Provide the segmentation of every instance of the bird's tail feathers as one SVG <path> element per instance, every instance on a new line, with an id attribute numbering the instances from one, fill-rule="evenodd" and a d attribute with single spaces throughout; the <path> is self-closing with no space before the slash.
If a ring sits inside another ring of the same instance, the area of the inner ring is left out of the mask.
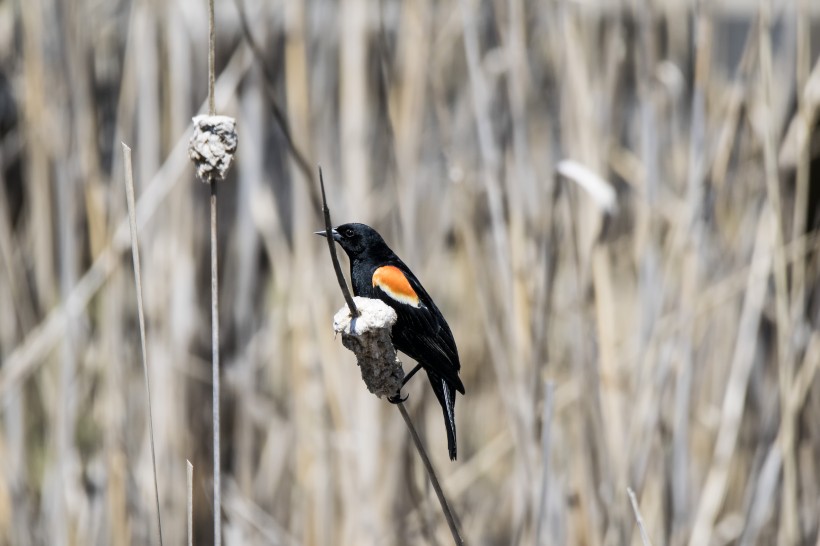
<path id="1" fill-rule="evenodd" d="M 428 371 L 428 377 L 434 392 L 442 408 L 447 436 L 449 456 L 451 460 L 456 460 L 457 452 L 456 431 L 455 416 L 454 409 L 455 405 L 456 389 L 452 386 L 444 379 L 435 374 Z"/>

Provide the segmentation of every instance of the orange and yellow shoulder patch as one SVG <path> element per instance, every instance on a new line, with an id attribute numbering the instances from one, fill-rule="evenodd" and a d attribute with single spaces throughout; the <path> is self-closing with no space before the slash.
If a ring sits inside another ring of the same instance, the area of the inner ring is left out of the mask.
<path id="1" fill-rule="evenodd" d="M 372 287 L 378 287 L 393 299 L 401 303 L 407 304 L 416 307 L 420 306 L 419 297 L 413 289 L 404 273 L 397 267 L 388 265 L 380 267 L 375 270 L 372 279 Z"/>

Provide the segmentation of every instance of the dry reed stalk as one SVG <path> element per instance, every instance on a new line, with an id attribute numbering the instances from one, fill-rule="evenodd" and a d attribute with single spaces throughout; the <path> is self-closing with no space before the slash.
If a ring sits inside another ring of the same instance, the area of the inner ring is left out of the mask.
<path id="1" fill-rule="evenodd" d="M 219 329 L 218 325 L 219 317 L 218 297 L 217 216 L 217 184 L 215 180 L 210 181 L 210 209 L 211 269 L 211 281 L 212 361 L 212 412 L 213 432 L 214 494 L 214 524 L 215 542 L 218 546 L 221 542 L 221 477 L 220 432 L 220 407 L 219 403 L 220 391 L 219 352 Z"/>
<path id="2" fill-rule="evenodd" d="M 346 37 L 339 45 L 340 65 L 339 97 L 340 109 L 339 127 L 341 135 L 341 150 L 343 173 L 343 178 L 348 185 L 346 212 L 350 215 L 354 210 L 359 218 L 366 223 L 370 221 L 371 207 L 371 184 L 367 145 L 369 137 L 370 110 L 368 106 L 369 96 L 367 85 L 367 43 L 369 31 L 369 21 L 367 3 L 363 0 L 344 0 L 340 6 L 341 23 L 345 29 Z"/>
<path id="3" fill-rule="evenodd" d="M 38 296 L 39 310 L 48 309 L 56 299 L 56 284 L 50 276 L 54 269 L 52 230 L 38 228 L 42 225 L 48 225 L 52 213 L 50 204 L 53 198 L 49 182 L 49 156 L 43 153 L 50 109 L 47 102 L 45 90 L 51 86 L 50 68 L 47 64 L 45 45 L 49 30 L 43 26 L 48 23 L 45 17 L 48 8 L 42 4 L 48 0 L 36 0 L 27 5 L 27 9 L 21 10 L 22 41 L 22 73 L 25 91 L 23 136 L 26 140 L 25 161 L 28 171 L 26 188 L 27 196 L 31 203 L 31 212 L 27 229 L 30 240 L 26 248 L 33 254 L 34 283 Z"/>
<path id="4" fill-rule="evenodd" d="M 708 542 L 713 532 L 716 518 L 725 498 L 731 460 L 736 451 L 738 434 L 745 404 L 745 397 L 752 366 L 758 330 L 766 294 L 766 283 L 753 283 L 753 279 L 767 277 L 771 270 L 772 264 L 774 222 L 776 218 L 770 208 L 765 205 L 759 216 L 755 240 L 755 246 L 738 328 L 728 381 L 720 415 L 720 422 L 710 467 L 700 494 L 689 542 L 690 546 L 699 546 Z"/>
<path id="5" fill-rule="evenodd" d="M 54 510 L 50 541 L 57 546 L 67 545 L 74 539 L 81 540 L 81 534 L 66 533 L 74 524 L 80 508 L 69 501 L 78 484 L 72 464 L 77 456 L 75 438 L 77 427 L 77 391 L 74 379 L 79 368 L 77 355 L 78 335 L 77 325 L 73 320 L 62 323 L 63 335 L 60 354 L 59 379 L 53 424 L 56 473 L 56 483 L 45 486 L 43 494 L 48 494 Z M 61 294 L 69 294 L 76 283 L 76 246 L 75 233 L 72 228 L 76 215 L 74 194 L 71 190 L 75 184 L 65 172 L 56 177 L 56 196 L 58 200 L 59 256 L 59 284 Z M 48 491 L 49 485 L 54 485 L 54 491 Z"/>
<path id="6" fill-rule="evenodd" d="M 137 226 L 133 174 L 131 156 L 131 150 L 126 144 L 122 143 L 124 161 L 125 183 L 131 239 L 132 258 L 135 282 L 142 360 L 144 376 L 148 423 L 155 497 L 159 542 L 162 546 L 163 540 L 159 492 L 156 463 L 156 453 L 154 436 L 153 415 L 150 384 L 149 378 L 145 318 L 144 310 L 138 235 Z"/>
<path id="7" fill-rule="evenodd" d="M 419 114 L 423 109 L 427 91 L 426 62 L 429 57 L 431 22 L 431 6 L 427 0 L 403 4 L 396 55 L 397 77 L 387 90 L 388 114 L 393 129 L 396 167 L 396 204 L 402 228 L 402 248 L 410 262 L 415 262 L 418 255 L 417 243 L 411 235 L 416 232 L 419 201 L 419 193 L 411 182 L 418 182 L 422 141 L 421 136 L 423 120 Z"/>
<path id="8" fill-rule="evenodd" d="M 790 336 L 782 338 L 795 346 L 789 353 L 780 380 L 788 385 L 780 389 L 782 418 L 780 446 L 783 452 L 783 494 L 784 501 L 781 505 L 780 519 L 782 527 L 778 538 L 780 542 L 797 543 L 802 537 L 798 512 L 801 479 L 797 474 L 800 470 L 798 462 L 798 443 L 796 427 L 803 404 L 796 401 L 792 393 L 798 384 L 799 376 L 807 367 L 805 363 L 796 372 L 794 368 L 800 342 Z M 806 132 L 810 132 L 814 116 L 803 114 L 809 98 L 804 90 L 810 85 L 811 69 L 810 61 L 811 49 L 807 1 L 799 1 L 795 8 L 796 42 L 796 85 L 798 92 L 796 116 Z M 810 152 L 808 143 L 798 153 L 796 172 L 794 206 L 791 216 L 792 224 L 791 241 L 801 245 L 804 240 L 802 236 L 807 227 L 807 215 L 810 208 L 809 200 Z M 797 329 L 811 328 L 805 321 L 804 312 L 807 292 L 806 261 L 801 259 L 792 264 L 790 283 L 791 293 L 788 334 Z M 808 357 L 812 345 L 807 345 L 805 353 Z M 798 253 L 804 250 L 798 246 Z"/>
<path id="9" fill-rule="evenodd" d="M 763 95 L 759 123 L 762 142 L 767 195 L 771 208 L 775 215 L 774 232 L 774 258 L 772 266 L 775 288 L 775 302 L 777 329 L 778 376 L 780 387 L 781 417 L 781 445 L 783 461 L 783 488 L 781 500 L 781 523 L 779 538 L 782 543 L 794 544 L 798 542 L 796 463 L 794 448 L 794 430 L 795 412 L 788 395 L 793 381 L 794 371 L 794 357 L 789 334 L 792 330 L 789 302 L 786 262 L 784 255 L 784 222 L 776 160 L 774 108 L 772 102 L 773 87 L 770 13 L 763 7 L 759 28 L 761 90 Z"/>
<path id="10" fill-rule="evenodd" d="M 105 490 L 107 510 L 106 520 L 109 527 L 108 540 L 111 544 L 126 544 L 131 538 L 128 509 L 128 453 L 124 443 L 127 413 L 126 409 L 128 368 L 122 357 L 123 349 L 126 345 L 125 331 L 120 321 L 126 301 L 133 301 L 132 297 L 126 298 L 127 271 L 123 268 L 113 272 L 106 282 L 107 289 L 100 294 L 100 309 L 101 321 L 100 336 L 103 347 L 103 359 L 110 363 L 105 369 L 105 395 L 101 403 L 106 416 L 103 423 L 105 470 L 108 477 Z M 108 212 L 106 231 L 111 233 L 123 217 L 127 217 L 127 204 L 120 199 L 113 202 Z"/>
<path id="11" fill-rule="evenodd" d="M 6 541 L 28 546 L 29 540 L 30 519 L 23 505 L 15 500 L 21 498 L 25 482 L 23 478 L 28 473 L 25 425 L 27 395 L 21 391 L 2 402 L 3 437 L 0 449 L 6 451 L 3 457 L 8 476 L 7 483 L 0 484 L 0 505 L 9 508 L 0 512 L 0 517 L 8 530 Z M 31 301 L 23 296 L 29 291 L 28 280 L 22 263 L 14 257 L 15 244 L 10 215 L 11 211 L 6 190 L 6 178 L 0 168 L 0 262 L 0 301 L 11 302 L 0 309 L 0 362 L 5 360 L 6 355 L 17 343 L 22 334 L 33 326 L 36 316 Z M 0 166 L 4 155 L 0 150 Z"/>
<path id="12" fill-rule="evenodd" d="M 136 145 L 139 151 L 137 168 L 139 173 L 156 173 L 160 166 L 161 116 L 157 114 L 162 112 L 159 95 L 160 89 L 159 75 L 160 71 L 158 49 L 158 24 L 154 7 L 147 3 L 136 3 L 134 7 L 134 21 L 133 25 L 135 46 L 135 52 L 138 52 L 138 60 L 135 64 L 135 73 L 136 103 L 135 120 L 138 126 Z M 143 188 L 137 179 L 137 190 L 142 194 Z"/>
<path id="13" fill-rule="evenodd" d="M 245 204 L 255 200 L 265 173 L 262 158 L 257 147 L 249 147 L 238 158 L 238 172 L 236 228 L 228 253 L 226 278 L 236 279 L 236 287 L 230 311 L 233 323 L 236 327 L 238 342 L 243 348 L 250 344 L 253 331 L 258 327 L 254 324 L 254 288 L 258 283 L 258 269 L 255 262 L 260 246 L 252 215 L 244 212 Z M 252 397 L 239 395 L 237 399 L 237 406 L 233 421 L 233 443 L 235 451 L 234 473 L 242 495 L 252 496 L 254 467 L 253 458 L 255 439 L 251 413 Z M 263 97 L 258 85 L 250 86 L 243 91 L 242 110 L 239 124 L 243 129 L 243 138 L 251 142 L 259 142 L 264 138 L 263 111 Z M 235 371 L 235 378 L 231 389 L 243 394 L 255 393 L 254 364 L 250 351 L 243 351 L 232 365 Z M 260 80 L 249 75 L 254 82 Z"/>
<path id="14" fill-rule="evenodd" d="M 188 546 L 193 546 L 193 466 L 190 461 L 186 459 L 186 505 Z"/>
<path id="15" fill-rule="evenodd" d="M 549 485 L 550 469 L 550 451 L 552 448 L 552 437 L 551 433 L 554 408 L 554 382 L 548 381 L 545 387 L 545 396 L 543 404 L 542 419 L 541 425 L 542 429 L 541 438 L 541 479 L 538 506 L 535 518 L 535 531 L 534 538 L 536 544 L 545 544 L 544 539 L 542 537 L 545 527 L 544 522 L 547 516 L 548 489 Z"/>
<path id="16" fill-rule="evenodd" d="M 700 6 L 696 17 L 695 64 L 695 78 L 691 109 L 691 122 L 688 149 L 687 182 L 687 216 L 685 222 L 679 229 L 682 248 L 676 250 L 682 254 L 684 272 L 681 284 L 681 296 L 679 305 L 686 324 L 681 330 L 678 343 L 681 348 L 681 361 L 678 365 L 675 390 L 672 468 L 672 489 L 671 540 L 678 545 L 684 541 L 690 510 L 690 452 L 689 448 L 690 434 L 688 420 L 692 405 L 692 389 L 695 375 L 694 349 L 696 345 L 695 332 L 696 316 L 695 309 L 701 298 L 702 269 L 704 261 L 706 230 L 704 219 L 705 214 L 706 126 L 706 96 L 711 65 L 712 27 L 711 15 L 704 6 Z"/>
<path id="17" fill-rule="evenodd" d="M 2 423 L 4 434 L 0 448 L 3 452 L 1 462 L 10 476 L 0 486 L 0 520 L 6 528 L 3 536 L 8 542 L 28 546 L 29 542 L 27 538 L 31 524 L 24 505 L 15 501 L 22 497 L 21 491 L 25 484 L 22 478 L 26 473 L 25 457 L 26 453 L 24 427 L 26 397 L 21 393 L 4 402 Z M 9 331 L 5 327 L 0 332 L 0 344 L 9 346 L 13 344 L 8 340 Z M 3 284 L 6 279 L 0 273 L 0 297 L 10 298 Z M 9 324 L 8 317 L 0 315 L 0 321 Z M 11 313 L 11 307 L 5 309 L 3 313 Z"/>
<path id="18" fill-rule="evenodd" d="M 212 393 L 213 442 L 214 512 L 214 533 L 216 546 L 221 545 L 221 469 L 220 440 L 220 403 L 219 340 L 218 271 L 218 264 L 217 249 L 218 245 L 217 228 L 217 181 L 213 178 L 210 182 L 210 229 L 211 251 L 211 312 L 212 332 L 211 336 L 212 348 Z"/>
<path id="19" fill-rule="evenodd" d="M 212 173 L 209 178 L 210 192 L 210 240 L 211 320 L 212 389 L 213 457 L 213 503 L 214 545 L 220 546 L 222 541 L 221 465 L 220 426 L 220 356 L 219 333 L 219 293 L 218 260 L 217 203 L 217 177 Z M 216 116 L 215 93 L 215 39 L 214 0 L 208 0 L 208 26 L 209 30 L 208 51 L 208 111 L 210 116 Z"/>
<path id="20" fill-rule="evenodd" d="M 5 301 L 12 302 L 9 306 L 9 312 L 13 312 L 22 332 L 29 331 L 36 323 L 36 313 L 33 303 L 29 298 L 25 297 L 32 289 L 23 263 L 15 258 L 16 245 L 13 235 L 13 228 L 11 216 L 11 208 L 6 190 L 7 180 L 0 169 L 0 259 L 2 259 L 5 278 L 4 286 L 10 291 Z M 0 167 L 4 163 L 2 150 L 0 150 Z M 10 348 L 17 344 L 10 341 L 4 344 Z M 10 319 L 10 326 L 14 322 Z"/>
<path id="21" fill-rule="evenodd" d="M 811 125 L 811 116 L 804 114 L 804 110 L 810 100 L 806 92 L 811 72 L 811 51 L 810 18 L 808 14 L 808 0 L 800 0 L 797 4 L 794 12 L 796 29 L 796 62 L 797 112 L 796 117 L 801 124 L 804 132 L 809 134 Z M 810 152 L 809 145 L 803 145 L 799 151 L 796 172 L 794 206 L 792 213 L 793 222 L 790 240 L 795 241 L 805 232 L 808 212 Z M 806 290 L 805 281 L 805 264 L 802 260 L 792 266 L 792 276 L 791 280 L 792 292 L 791 306 L 793 314 L 805 299 Z"/>
<path id="22" fill-rule="evenodd" d="M 651 543 L 645 529 L 643 519 L 639 509 L 638 503 L 634 492 L 631 488 L 627 487 L 627 491 L 632 509 L 640 532 L 642 542 L 644 546 L 651 546 Z"/>
<path id="23" fill-rule="evenodd" d="M 757 58 L 759 33 L 756 29 L 757 24 L 752 23 L 749 28 L 739 63 L 734 72 L 734 77 L 727 94 L 725 110 L 720 117 L 723 121 L 716 144 L 716 149 L 710 170 L 711 178 L 719 190 L 725 185 L 733 147 L 735 146 L 738 135 L 741 112 L 746 103 L 749 86 L 747 80 L 749 78 Z"/>

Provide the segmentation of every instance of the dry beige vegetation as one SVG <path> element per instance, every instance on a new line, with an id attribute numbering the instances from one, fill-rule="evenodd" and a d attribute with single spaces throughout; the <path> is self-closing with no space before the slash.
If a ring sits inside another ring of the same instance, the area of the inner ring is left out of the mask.
<path id="1" fill-rule="evenodd" d="M 322 240 L 315 167 L 322 164 L 335 221 L 364 221 L 378 228 L 427 286 L 448 319 L 459 345 L 467 396 L 458 398 L 459 461 L 449 463 L 441 412 L 424 378 L 411 382 L 408 401 L 469 544 L 621 545 L 642 543 L 626 488 L 633 489 L 652 544 L 817 544 L 820 507 L 820 297 L 817 232 L 820 82 L 818 12 L 812 1 L 734 3 L 730 13 L 715 4 L 655 1 L 626 3 L 520 0 L 242 1 L 258 55 L 247 45 L 235 2 L 217 1 L 217 111 L 238 118 L 238 160 L 219 193 L 224 544 L 449 544 L 449 534 L 397 409 L 367 393 L 352 357 L 331 332 L 331 317 L 343 305 Z M 207 91 L 207 21 L 205 1 L 4 0 L 0 10 L 0 544 L 113 545 L 156 543 L 156 517 L 120 141 L 134 149 L 158 476 L 165 544 L 185 543 L 186 458 L 194 464 L 195 544 L 212 543 L 210 309 L 207 187 L 194 179 L 185 151 L 192 116 L 202 111 Z"/>

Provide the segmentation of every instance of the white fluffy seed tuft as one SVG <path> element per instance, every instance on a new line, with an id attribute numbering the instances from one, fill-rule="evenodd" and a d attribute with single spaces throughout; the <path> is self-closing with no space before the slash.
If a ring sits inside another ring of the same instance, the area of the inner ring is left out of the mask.
<path id="1" fill-rule="evenodd" d="M 198 177 L 204 182 L 208 182 L 213 175 L 223 180 L 233 160 L 234 154 L 237 148 L 238 138 L 235 127 L 235 119 L 227 116 L 213 116 L 201 115 L 193 118 L 194 132 L 189 143 L 189 157 L 195 165 Z"/>

